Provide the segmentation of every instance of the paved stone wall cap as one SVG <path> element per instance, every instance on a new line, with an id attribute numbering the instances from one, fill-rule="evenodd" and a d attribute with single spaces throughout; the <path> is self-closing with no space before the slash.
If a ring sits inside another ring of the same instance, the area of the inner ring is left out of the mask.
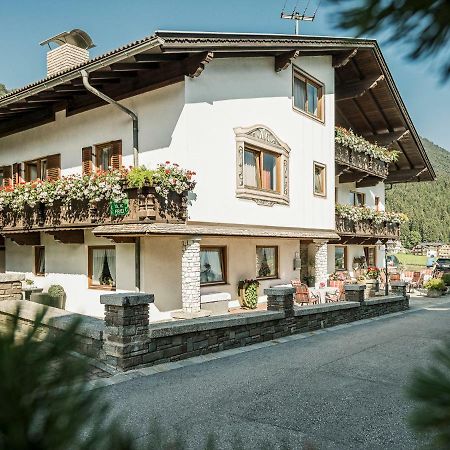
<path id="1" fill-rule="evenodd" d="M 365 290 L 366 286 L 365 285 L 357 284 L 353 285 L 348 284 L 350 285 L 344 285 L 345 291 L 361 291 Z"/>
<path id="2" fill-rule="evenodd" d="M 393 281 L 389 284 L 391 284 L 391 286 L 400 287 L 405 287 L 407 286 L 407 282 L 405 281 Z"/>
<path id="3" fill-rule="evenodd" d="M 145 293 L 118 293 L 114 294 L 105 294 L 100 296 L 100 303 L 105 305 L 118 306 L 133 306 L 145 304 L 149 304 L 154 302 L 154 295 Z"/>
<path id="4" fill-rule="evenodd" d="M 296 290 L 294 287 L 271 287 L 273 288 L 268 288 L 264 289 L 264 293 L 265 295 L 276 296 L 282 296 L 287 295 L 294 294 Z"/>
<path id="5" fill-rule="evenodd" d="M 21 281 L 25 280 L 25 274 L 23 273 L 0 273 L 0 282 L 6 282 Z"/>

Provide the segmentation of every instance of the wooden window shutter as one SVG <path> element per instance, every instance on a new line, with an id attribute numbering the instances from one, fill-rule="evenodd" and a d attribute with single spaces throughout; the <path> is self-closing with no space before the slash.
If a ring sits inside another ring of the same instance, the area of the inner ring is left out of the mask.
<path id="1" fill-rule="evenodd" d="M 11 186 L 13 185 L 12 172 L 12 167 L 10 166 L 3 166 L 3 185 L 6 186 Z"/>
<path id="2" fill-rule="evenodd" d="M 120 140 L 112 143 L 111 164 L 111 168 L 114 170 L 119 170 L 122 166 L 122 141 Z"/>
<path id="3" fill-rule="evenodd" d="M 16 184 L 21 183 L 24 181 L 22 177 L 22 170 L 21 163 L 14 163 L 12 167 L 12 172 L 13 183 Z"/>
<path id="4" fill-rule="evenodd" d="M 83 175 L 90 174 L 91 174 L 93 170 L 92 153 L 92 147 L 86 147 L 82 149 L 82 171 Z"/>
<path id="5" fill-rule="evenodd" d="M 47 156 L 46 177 L 47 180 L 54 181 L 60 178 L 61 170 L 61 155 L 59 154 L 53 154 L 55 155 L 51 155 Z"/>

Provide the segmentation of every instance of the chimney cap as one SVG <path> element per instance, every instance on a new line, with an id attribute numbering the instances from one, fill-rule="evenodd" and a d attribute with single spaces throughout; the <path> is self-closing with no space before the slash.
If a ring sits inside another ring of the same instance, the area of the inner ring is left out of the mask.
<path id="1" fill-rule="evenodd" d="M 63 32 L 50 38 L 45 40 L 40 43 L 41 46 L 48 45 L 50 46 L 50 43 L 53 43 L 59 46 L 66 44 L 70 44 L 83 49 L 89 49 L 95 47 L 95 46 L 90 36 L 84 31 L 80 29 L 74 29 L 69 32 Z"/>

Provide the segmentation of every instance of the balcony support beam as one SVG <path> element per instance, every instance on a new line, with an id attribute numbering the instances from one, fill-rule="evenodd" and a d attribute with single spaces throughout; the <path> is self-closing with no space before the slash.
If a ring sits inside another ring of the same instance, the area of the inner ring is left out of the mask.
<path id="1" fill-rule="evenodd" d="M 57 242 L 65 244 L 84 244 L 84 231 L 80 229 L 81 230 L 67 230 L 47 231 L 46 233 L 52 236 Z"/>
<path id="2" fill-rule="evenodd" d="M 275 56 L 275 71 L 278 72 L 282 71 L 288 68 L 292 63 L 294 59 L 298 57 L 300 52 L 297 50 L 292 50 L 294 51 L 285 52 L 279 55 Z"/>
<path id="3" fill-rule="evenodd" d="M 378 177 L 373 176 L 369 176 L 360 181 L 359 180 L 356 184 L 356 187 L 359 188 L 370 187 L 375 186 L 383 180 Z"/>
<path id="4" fill-rule="evenodd" d="M 4 236 L 19 245 L 31 245 L 35 246 L 37 245 L 41 245 L 40 234 L 40 232 L 24 232 L 22 233 L 18 233 L 4 234 Z"/>
<path id="5" fill-rule="evenodd" d="M 332 64 L 334 68 L 338 68 L 343 67 L 350 62 L 350 60 L 356 56 L 358 49 L 353 49 L 351 50 L 337 55 L 333 55 L 332 60 Z"/>
<path id="6" fill-rule="evenodd" d="M 384 75 L 376 75 L 356 82 L 343 84 L 336 87 L 336 91 L 335 98 L 337 102 L 356 98 L 360 97 L 370 90 L 376 87 L 378 83 L 384 80 Z"/>
<path id="7" fill-rule="evenodd" d="M 395 142 L 404 139 L 410 135 L 410 131 L 403 128 L 403 129 L 387 133 L 379 134 L 375 134 L 364 136 L 367 140 L 373 143 L 377 143 L 379 145 L 384 147 L 392 145 Z"/>
<path id="8" fill-rule="evenodd" d="M 345 173 L 339 176 L 339 183 L 343 184 L 344 183 L 356 182 L 360 182 L 364 179 L 370 175 L 368 173 L 358 172 L 352 172 L 348 173 Z"/>

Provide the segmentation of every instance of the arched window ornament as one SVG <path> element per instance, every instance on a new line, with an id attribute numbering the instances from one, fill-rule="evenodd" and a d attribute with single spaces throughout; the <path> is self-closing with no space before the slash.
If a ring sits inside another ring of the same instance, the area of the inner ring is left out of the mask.
<path id="1" fill-rule="evenodd" d="M 253 200 L 260 205 L 271 206 L 275 204 L 289 204 L 289 158 L 290 148 L 282 141 L 269 128 L 262 125 L 257 125 L 247 128 L 235 128 L 237 156 L 237 180 L 236 197 Z"/>

